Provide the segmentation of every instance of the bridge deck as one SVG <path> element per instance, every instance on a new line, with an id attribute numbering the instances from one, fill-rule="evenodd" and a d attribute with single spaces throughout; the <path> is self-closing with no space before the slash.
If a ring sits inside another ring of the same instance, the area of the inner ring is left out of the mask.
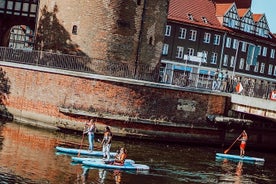
<path id="1" fill-rule="evenodd" d="M 251 97 L 235 94 L 231 94 L 231 96 L 232 110 L 236 111 L 265 117 L 269 118 L 274 119 L 276 120 L 276 101 L 265 99 Z"/>

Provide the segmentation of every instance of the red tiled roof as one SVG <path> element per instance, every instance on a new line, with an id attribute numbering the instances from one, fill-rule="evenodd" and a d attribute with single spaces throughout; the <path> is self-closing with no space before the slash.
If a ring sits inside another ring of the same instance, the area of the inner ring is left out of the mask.
<path id="1" fill-rule="evenodd" d="M 241 2 L 247 3 L 251 5 L 251 0 L 213 0 L 169 0 L 168 21 L 174 21 L 192 24 L 195 25 L 213 28 L 223 30 L 231 30 L 231 29 L 222 25 L 223 17 L 228 10 L 237 2 L 241 4 Z M 244 8 L 239 7 L 237 11 L 239 16 L 242 17 L 244 16 L 246 12 L 250 10 L 250 7 L 245 6 Z M 265 15 L 263 14 L 253 14 L 252 16 L 254 21 L 257 22 Z M 191 14 L 193 16 L 193 20 L 189 20 L 188 14 Z M 209 23 L 205 23 L 202 18 L 205 17 Z M 223 3 L 227 1 L 228 3 Z M 230 4 L 229 2 L 234 2 Z"/>
<path id="2" fill-rule="evenodd" d="M 249 10 L 250 9 L 243 8 L 242 9 L 238 9 L 238 13 L 239 17 L 243 17 Z"/>
<path id="3" fill-rule="evenodd" d="M 216 8 L 214 4 L 211 0 L 170 0 L 169 7 L 168 15 L 168 19 L 171 20 L 183 22 L 211 27 L 217 27 L 215 28 L 221 27 L 222 29 L 222 27 L 218 20 L 216 16 Z M 188 15 L 188 13 L 192 15 L 194 20 L 189 20 Z M 204 23 L 202 19 L 203 16 L 207 19 L 208 23 Z"/>
<path id="4" fill-rule="evenodd" d="M 222 4 L 216 4 L 216 16 L 222 16 L 232 7 L 233 3 L 226 3 Z"/>
<path id="5" fill-rule="evenodd" d="M 253 15 L 253 19 L 256 23 L 257 22 L 263 17 L 263 14 L 253 14 L 252 17 Z"/>

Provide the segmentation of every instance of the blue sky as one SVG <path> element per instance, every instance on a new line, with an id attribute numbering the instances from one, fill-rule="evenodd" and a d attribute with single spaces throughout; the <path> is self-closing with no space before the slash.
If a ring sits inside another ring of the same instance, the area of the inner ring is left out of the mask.
<path id="1" fill-rule="evenodd" d="M 266 16 L 270 30 L 272 33 L 276 33 L 276 9 L 275 11 L 276 5 L 276 0 L 252 0 L 251 11 L 256 14 L 263 14 L 263 12 Z"/>

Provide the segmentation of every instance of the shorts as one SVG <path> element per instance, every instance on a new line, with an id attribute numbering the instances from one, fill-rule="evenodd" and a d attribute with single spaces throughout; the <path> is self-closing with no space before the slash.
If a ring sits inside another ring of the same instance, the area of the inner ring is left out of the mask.
<path id="1" fill-rule="evenodd" d="M 244 150 L 246 146 L 246 143 L 241 143 L 240 145 L 240 149 L 243 149 Z"/>

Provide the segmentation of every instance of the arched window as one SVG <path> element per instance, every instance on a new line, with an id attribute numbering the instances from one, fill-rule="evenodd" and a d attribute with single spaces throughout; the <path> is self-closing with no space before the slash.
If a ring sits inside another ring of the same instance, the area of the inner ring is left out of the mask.
<path id="1" fill-rule="evenodd" d="M 77 25 L 73 25 L 72 32 L 72 34 L 77 35 L 78 28 Z"/>
<path id="2" fill-rule="evenodd" d="M 149 40 L 149 44 L 152 45 L 153 45 L 153 37 L 150 37 Z"/>
<path id="3" fill-rule="evenodd" d="M 31 50 L 33 49 L 33 41 L 34 35 L 33 30 L 29 29 L 31 28 L 25 25 L 15 25 L 17 26 L 13 26 L 10 31 L 9 43 L 8 44 L 10 48 L 18 49 L 22 49 Z"/>

